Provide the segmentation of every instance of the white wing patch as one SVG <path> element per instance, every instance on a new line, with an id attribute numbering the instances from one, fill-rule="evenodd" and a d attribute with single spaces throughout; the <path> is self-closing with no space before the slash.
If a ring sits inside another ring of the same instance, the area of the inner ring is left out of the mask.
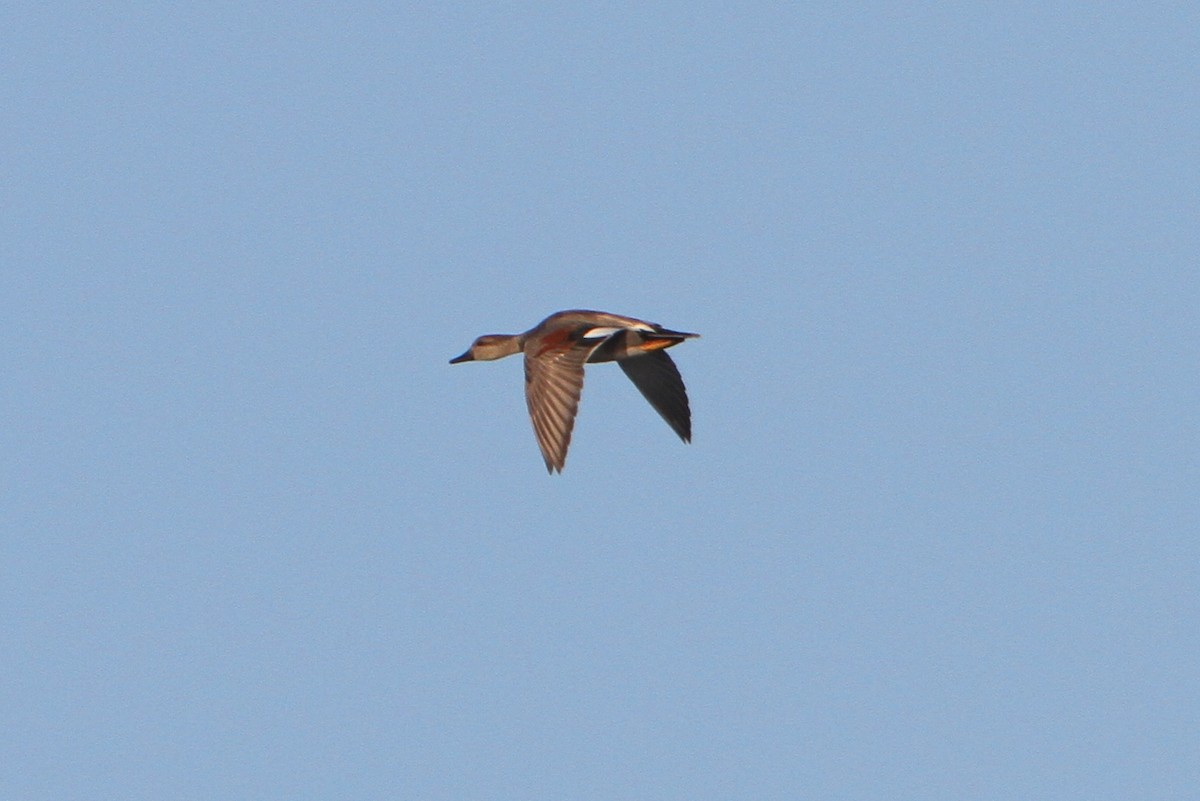
<path id="1" fill-rule="evenodd" d="M 601 339 L 606 338 L 623 329 L 615 327 L 598 327 L 589 330 L 583 334 L 583 338 L 588 339 L 598 338 Z"/>

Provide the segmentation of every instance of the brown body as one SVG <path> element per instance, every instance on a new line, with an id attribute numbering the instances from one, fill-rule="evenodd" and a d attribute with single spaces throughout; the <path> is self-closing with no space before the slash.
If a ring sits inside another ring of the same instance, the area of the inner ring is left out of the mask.
<path id="1" fill-rule="evenodd" d="M 484 335 L 476 339 L 468 351 L 450 361 L 493 360 L 518 353 L 524 353 L 527 406 L 548 472 L 563 470 L 583 383 L 583 364 L 616 361 L 636 387 L 685 443 L 691 440 L 690 408 L 682 377 L 665 349 L 699 335 L 669 330 L 658 325 L 630 317 L 589 310 L 568 310 L 551 315 L 529 331 L 519 334 Z"/>

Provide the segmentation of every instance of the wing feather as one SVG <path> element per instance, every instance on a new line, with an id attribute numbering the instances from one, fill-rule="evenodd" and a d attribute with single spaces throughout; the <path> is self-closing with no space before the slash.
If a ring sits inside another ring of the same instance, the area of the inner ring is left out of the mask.
<path id="1" fill-rule="evenodd" d="M 565 343 L 562 347 L 549 348 L 525 357 L 526 399 L 535 434 L 547 468 L 548 472 L 563 471 L 583 386 L 584 363 L 594 344 L 584 346 Z"/>
<path id="2" fill-rule="evenodd" d="M 684 442 L 691 442 L 691 418 L 689 401 L 684 383 L 676 365 L 665 351 L 658 350 L 619 360 L 618 364 L 645 398 Z"/>

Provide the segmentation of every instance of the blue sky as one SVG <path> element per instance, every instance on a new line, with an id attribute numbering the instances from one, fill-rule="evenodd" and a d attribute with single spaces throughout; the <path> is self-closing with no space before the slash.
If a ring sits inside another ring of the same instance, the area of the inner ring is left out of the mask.
<path id="1" fill-rule="evenodd" d="M 1195 10 L 1183 4 L 802 5 L 780 4 L 107 4 L 21 4 L 5 12 L 0 239 L 3 360 L 0 600 L 0 796 L 21 801 L 88 799 L 1177 799 L 1200 786 L 1199 337 L 1200 108 Z M 694 443 L 683 446 L 612 365 L 591 366 L 566 472 L 547 477 L 525 412 L 519 361 L 448 366 L 477 334 L 523 330 L 558 308 L 600 308 L 704 335 L 672 351 L 692 394 Z"/>

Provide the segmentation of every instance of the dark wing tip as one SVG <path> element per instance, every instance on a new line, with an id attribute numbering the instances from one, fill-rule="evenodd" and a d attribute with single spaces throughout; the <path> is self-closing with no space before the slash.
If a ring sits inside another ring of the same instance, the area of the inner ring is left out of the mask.
<path id="1" fill-rule="evenodd" d="M 621 360 L 618 364 L 649 403 L 677 435 L 686 443 L 691 441 L 691 411 L 685 387 L 677 367 L 667 353 L 660 350 Z"/>

